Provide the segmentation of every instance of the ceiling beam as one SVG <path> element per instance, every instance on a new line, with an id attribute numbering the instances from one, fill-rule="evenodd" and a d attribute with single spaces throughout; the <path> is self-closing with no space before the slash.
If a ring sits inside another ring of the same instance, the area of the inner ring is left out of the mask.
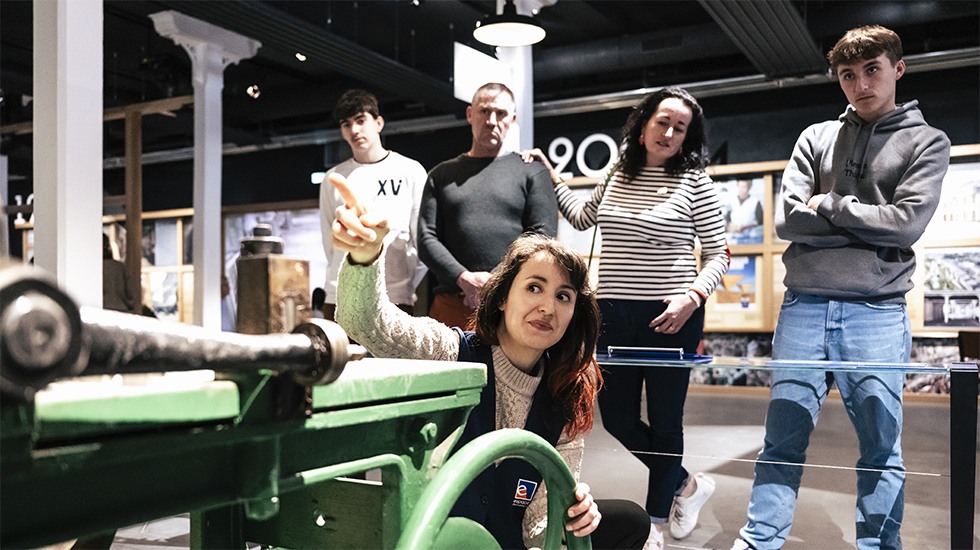
<path id="1" fill-rule="evenodd" d="M 536 81 L 544 81 L 562 78 L 599 74 L 615 71 L 699 60 L 711 57 L 738 54 L 739 50 L 726 35 L 713 24 L 682 27 L 636 35 L 627 35 L 577 44 L 545 49 L 535 52 L 534 71 Z"/>
<path id="2" fill-rule="evenodd" d="M 699 98 L 741 93 L 756 92 L 789 87 L 825 84 L 834 80 L 828 73 L 800 77 L 773 80 L 761 75 L 712 81 L 697 82 L 678 85 Z M 538 102 L 534 106 L 534 117 L 556 116 L 633 107 L 644 97 L 659 88 L 645 88 L 634 90 L 562 100 Z M 904 56 L 909 72 L 922 72 L 980 65 L 980 47 L 959 50 Z M 266 144 L 238 147 L 228 144 L 224 148 L 224 155 L 240 154 L 291 147 L 323 144 L 342 140 L 339 129 L 330 129 L 277 137 Z M 450 115 L 387 122 L 385 130 L 386 135 L 430 131 L 465 126 L 467 122 Z M 193 147 L 143 154 L 144 165 L 185 160 L 193 158 Z M 123 157 L 105 158 L 104 169 L 117 168 L 123 165 Z"/>
<path id="3" fill-rule="evenodd" d="M 159 114 L 171 117 L 175 116 L 174 112 L 194 102 L 194 97 L 189 95 L 175 97 L 104 109 L 103 114 L 103 121 L 108 121 L 124 119 L 128 113 L 137 113 L 142 116 L 153 114 Z M 0 133 L 12 133 L 17 135 L 33 133 L 33 121 L 26 122 L 11 124 L 0 127 Z"/>
<path id="4" fill-rule="evenodd" d="M 698 1 L 759 71 L 771 78 L 817 74 L 827 71 L 829 66 L 795 7 L 787 0 L 759 2 L 733 2 L 725 0 L 700 0 Z"/>
<path id="5" fill-rule="evenodd" d="M 264 3 L 242 0 L 214 2 L 164 0 L 159 3 L 168 7 L 260 41 L 264 47 L 290 53 L 301 52 L 308 57 L 306 63 L 321 66 L 325 70 L 338 72 L 357 79 L 374 88 L 383 89 L 395 94 L 421 102 L 435 109 L 447 112 L 459 110 L 461 104 L 454 98 L 452 85 L 402 64 Z"/>
<path id="6" fill-rule="evenodd" d="M 770 78 L 765 75 L 759 75 L 675 85 L 685 89 L 697 98 L 701 98 L 829 83 L 837 79 L 828 71 L 824 73 L 775 79 Z M 632 107 L 648 94 L 660 88 L 645 88 L 605 94 L 535 103 L 535 117 L 555 116 Z M 974 66 L 980 66 L 980 48 L 968 48 L 959 50 L 904 56 L 908 73 L 932 71 Z"/>

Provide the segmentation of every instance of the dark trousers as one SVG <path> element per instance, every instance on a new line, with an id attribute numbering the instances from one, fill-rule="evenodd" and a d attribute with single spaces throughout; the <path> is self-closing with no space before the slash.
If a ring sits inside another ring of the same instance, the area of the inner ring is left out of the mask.
<path id="1" fill-rule="evenodd" d="M 592 546 L 594 550 L 610 550 L 641 549 L 649 536 L 650 520 L 644 509 L 634 502 L 626 500 L 595 500 L 601 516 L 600 524 L 591 535 Z"/>
<path id="2" fill-rule="evenodd" d="M 667 519 L 675 495 L 686 485 L 689 475 L 682 466 L 680 456 L 683 452 L 683 412 L 691 369 L 682 367 L 608 367 L 603 372 L 604 386 L 597 399 L 604 428 L 649 468 L 646 510 L 651 518 Z M 698 307 L 678 333 L 669 335 L 655 332 L 648 324 L 667 308 L 665 301 L 599 300 L 602 319 L 602 328 L 597 347 L 602 352 L 609 346 L 629 346 L 683 348 L 686 353 L 695 353 L 703 333 L 704 309 Z M 647 395 L 647 424 L 641 420 L 641 392 L 645 384 Z M 674 456 L 648 453 L 667 453 Z"/>

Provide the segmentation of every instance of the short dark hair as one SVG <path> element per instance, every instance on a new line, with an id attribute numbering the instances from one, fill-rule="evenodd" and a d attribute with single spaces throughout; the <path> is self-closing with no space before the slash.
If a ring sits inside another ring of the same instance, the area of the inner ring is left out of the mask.
<path id="1" fill-rule="evenodd" d="M 375 96 L 369 92 L 361 89 L 352 89 L 344 93 L 338 100 L 333 111 L 333 118 L 336 123 L 340 124 L 345 120 L 364 112 L 371 114 L 374 118 L 378 118 L 379 114 L 378 102 Z"/>
<path id="2" fill-rule="evenodd" d="M 478 97 L 484 94 L 496 94 L 505 93 L 510 96 L 512 103 L 516 103 L 516 98 L 514 94 L 505 84 L 495 82 L 491 82 L 483 85 L 477 89 L 473 96 L 472 102 L 475 102 Z"/>
<path id="3" fill-rule="evenodd" d="M 499 346 L 498 329 L 504 316 L 500 308 L 506 301 L 514 281 L 525 263 L 539 253 L 545 253 L 567 271 L 570 282 L 576 293 L 575 308 L 569 324 L 560 340 L 545 352 L 545 364 L 542 383 L 546 385 L 556 403 L 560 403 L 570 424 L 569 434 L 587 433 L 592 424 L 594 399 L 602 383 L 602 376 L 593 358 L 600 328 L 600 315 L 594 289 L 589 282 L 587 266 L 580 255 L 569 246 L 558 240 L 536 233 L 530 232 L 522 235 L 513 243 L 480 292 L 480 302 L 475 314 L 476 332 L 482 342 Z"/>
<path id="4" fill-rule="evenodd" d="M 900 37 L 893 31 L 879 25 L 874 25 L 852 29 L 845 34 L 828 54 L 828 59 L 834 71 L 840 65 L 849 65 L 862 61 L 876 58 L 884 52 L 893 65 L 902 59 L 903 53 Z"/>
<path id="5" fill-rule="evenodd" d="M 704 111 L 694 97 L 684 89 L 676 87 L 665 87 L 648 95 L 634 108 L 622 130 L 621 139 L 622 154 L 616 169 L 623 173 L 628 179 L 633 179 L 646 165 L 646 149 L 640 142 L 640 138 L 647 123 L 656 112 L 661 102 L 669 98 L 678 98 L 692 110 L 692 119 L 686 131 L 684 140 L 678 153 L 666 161 L 664 168 L 668 173 L 676 174 L 693 169 L 704 169 L 708 164 L 710 158 L 706 139 Z"/>

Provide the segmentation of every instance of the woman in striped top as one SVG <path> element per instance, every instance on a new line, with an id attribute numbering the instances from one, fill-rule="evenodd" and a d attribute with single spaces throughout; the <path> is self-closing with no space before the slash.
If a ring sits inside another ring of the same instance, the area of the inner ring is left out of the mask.
<path id="1" fill-rule="evenodd" d="M 539 160 L 551 169 L 560 211 L 575 229 L 583 230 L 598 224 L 603 235 L 597 294 L 603 323 L 597 349 L 604 350 L 609 346 L 632 346 L 682 348 L 687 353 L 696 353 L 703 334 L 704 303 L 729 267 L 729 257 L 723 216 L 712 180 L 704 171 L 708 161 L 703 111 L 690 93 L 678 88 L 665 88 L 646 97 L 632 112 L 622 131 L 622 154 L 611 177 L 600 183 L 587 201 L 574 197 L 540 150 L 525 152 L 523 158 Z M 664 367 L 614 367 L 605 376 L 605 387 L 597 396 L 604 427 L 650 469 L 646 508 L 653 526 L 647 548 L 662 549 L 664 524 L 670 520 L 672 537 L 685 538 L 696 525 L 698 512 L 714 489 L 714 480 L 702 474 L 693 477 L 680 465 L 683 448 L 682 416 L 691 369 Z M 641 393 L 645 383 L 649 425 L 640 419 Z M 696 238 L 701 246 L 701 271 L 694 253 Z"/>

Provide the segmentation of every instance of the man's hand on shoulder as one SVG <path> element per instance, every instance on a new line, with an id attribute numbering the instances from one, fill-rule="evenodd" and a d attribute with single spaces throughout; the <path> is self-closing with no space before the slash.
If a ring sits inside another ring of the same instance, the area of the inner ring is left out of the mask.
<path id="1" fill-rule="evenodd" d="M 490 277 L 490 273 L 486 272 L 475 272 L 465 271 L 457 279 L 456 283 L 464 293 L 464 305 L 474 309 L 479 305 L 479 294 L 482 287 Z"/>

